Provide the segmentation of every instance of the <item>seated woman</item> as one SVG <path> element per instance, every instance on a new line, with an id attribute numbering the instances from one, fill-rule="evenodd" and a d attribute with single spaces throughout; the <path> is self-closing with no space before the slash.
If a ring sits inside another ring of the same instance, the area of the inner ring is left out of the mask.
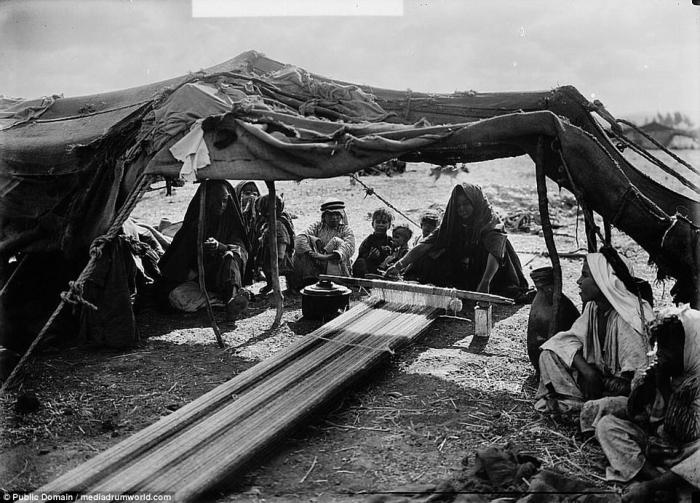
<path id="1" fill-rule="evenodd" d="M 291 215 L 284 211 L 284 201 L 277 195 L 276 200 L 276 234 L 278 270 L 280 275 L 286 275 L 292 273 L 292 264 L 294 253 L 294 243 L 295 235 Z M 258 240 L 258 257 L 255 263 L 261 267 L 266 280 L 266 284 L 260 291 L 261 295 L 272 291 L 272 265 L 270 251 L 270 243 L 271 235 L 269 231 L 268 214 L 269 208 L 268 204 L 269 194 L 258 198 L 256 202 L 256 208 L 257 218 L 255 235 Z"/>
<path id="2" fill-rule="evenodd" d="M 353 231 L 348 225 L 344 202 L 334 199 L 329 199 L 321 205 L 321 221 L 313 224 L 304 232 L 298 235 L 295 240 L 295 250 L 292 280 L 292 289 L 298 289 L 317 281 L 319 274 L 326 274 L 350 276 L 350 260 L 355 250 L 355 239 Z"/>
<path id="3" fill-rule="evenodd" d="M 258 246 L 260 237 L 256 235 L 256 225 L 258 221 L 255 203 L 262 193 L 256 181 L 250 180 L 242 180 L 235 185 L 234 190 L 241 209 L 242 218 L 246 231 L 249 235 L 251 247 L 248 251 L 250 256 L 249 263 L 250 261 L 249 274 L 245 279 L 246 283 L 262 279 L 259 266 L 255 262 L 257 259 L 259 252 Z"/>
<path id="4" fill-rule="evenodd" d="M 204 283 L 213 303 L 226 305 L 228 319 L 233 319 L 248 306 L 249 294 L 243 287 L 250 246 L 249 237 L 242 220 L 240 206 L 233 188 L 226 180 L 208 180 L 201 183 L 186 212 L 182 226 L 173 238 L 172 243 L 158 263 L 162 275 L 160 291 L 166 295 L 170 305 L 179 310 L 192 312 L 206 306 L 206 300 L 199 286 L 197 254 L 197 241 L 200 210 L 200 199 L 205 193 L 204 240 L 203 247 Z"/>
<path id="5" fill-rule="evenodd" d="M 466 183 L 454 187 L 440 226 L 392 266 L 387 272 L 387 276 L 396 276 L 405 269 L 405 278 L 436 285 L 507 296 L 522 302 L 527 301 L 528 284 L 521 267 L 519 259 L 508 239 L 502 224 L 478 186 Z"/>
<path id="6" fill-rule="evenodd" d="M 623 497 L 623 501 L 691 501 L 687 493 L 700 490 L 700 311 L 683 308 L 668 308 L 660 314 L 651 329 L 652 344 L 656 343 L 656 362 L 646 373 L 614 414 L 600 415 L 593 424 L 596 436 L 610 464 L 606 471 L 606 479 L 620 482 L 637 481 L 629 486 Z M 586 403 L 601 408 L 604 404 L 596 403 L 612 399 L 602 399 Z"/>
<path id="7" fill-rule="evenodd" d="M 536 400 L 535 409 L 541 412 L 566 413 L 579 411 L 585 401 L 607 396 L 625 396 L 629 394 L 631 380 L 635 372 L 646 368 L 649 345 L 644 333 L 643 319 L 639 309 L 642 305 L 644 319 L 650 320 L 654 317 L 650 303 L 631 293 L 602 253 L 588 253 L 578 283 L 582 301 L 585 306 L 582 314 L 573 324 L 570 330 L 557 333 L 541 346 L 542 352 L 539 359 L 540 379 Z"/>
<path id="8" fill-rule="evenodd" d="M 248 232 L 252 232 L 256 219 L 256 209 L 255 204 L 261 193 L 256 182 L 252 180 L 243 180 L 236 184 L 234 188 L 235 193 L 240 205 L 243 221 Z"/>

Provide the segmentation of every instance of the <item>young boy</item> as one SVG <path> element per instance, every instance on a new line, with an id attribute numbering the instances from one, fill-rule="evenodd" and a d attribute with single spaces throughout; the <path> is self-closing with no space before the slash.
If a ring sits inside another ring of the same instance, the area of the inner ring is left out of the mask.
<path id="1" fill-rule="evenodd" d="M 378 268 L 384 271 L 394 263 L 402 258 L 408 252 L 409 248 L 408 244 L 413 234 L 412 230 L 406 225 L 397 225 L 393 230 L 391 239 L 393 244 L 392 249 L 392 253 L 388 256 L 386 258 Z"/>
<path id="2" fill-rule="evenodd" d="M 383 208 L 379 208 L 372 213 L 372 225 L 374 232 L 366 238 L 361 244 L 358 251 L 358 256 L 353 265 L 353 276 L 358 277 L 365 277 L 366 274 L 371 273 L 376 274 L 378 267 L 392 252 L 392 239 L 386 234 L 393 220 L 393 215 L 387 210 Z"/>
<path id="3" fill-rule="evenodd" d="M 418 244 L 420 240 L 428 236 L 437 228 L 440 223 L 440 217 L 436 212 L 428 210 L 424 212 L 421 216 L 420 222 L 421 230 L 421 235 L 416 236 L 412 246 L 414 246 Z"/>

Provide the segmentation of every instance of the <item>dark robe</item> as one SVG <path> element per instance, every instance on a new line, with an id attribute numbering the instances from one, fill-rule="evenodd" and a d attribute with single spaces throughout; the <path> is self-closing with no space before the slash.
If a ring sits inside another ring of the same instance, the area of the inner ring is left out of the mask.
<path id="1" fill-rule="evenodd" d="M 358 252 L 358 256 L 353 265 L 352 272 L 353 276 L 363 278 L 367 273 L 377 274 L 378 268 L 391 253 L 393 244 L 392 239 L 387 234 L 379 235 L 373 233 L 364 239 L 359 248 Z M 370 256 L 374 251 L 376 256 Z"/>
<path id="2" fill-rule="evenodd" d="M 410 267 L 406 273 L 406 278 L 439 286 L 452 287 L 473 291 L 477 288 L 483 276 L 490 253 L 498 260 L 499 268 L 491 282 L 490 293 L 516 298 L 528 290 L 528 283 L 523 273 L 519 258 L 508 239 L 501 220 L 493 211 L 489 203 L 478 186 L 466 183 L 455 186 L 449 200 L 440 226 L 420 242 L 430 246 L 429 250 Z M 463 225 L 456 208 L 456 198 L 459 193 L 465 194 L 474 209 L 467 225 Z"/>
<path id="3" fill-rule="evenodd" d="M 269 227 L 268 214 L 269 210 L 268 203 L 269 195 L 263 195 L 256 202 L 256 219 L 254 227 L 254 232 L 257 242 L 257 250 L 256 265 L 261 267 L 268 283 L 271 281 L 271 261 L 269 235 Z M 289 238 L 283 240 L 287 242 L 285 257 L 278 260 L 279 275 L 285 275 L 291 272 L 294 253 L 294 242 L 295 236 L 293 222 L 290 214 L 284 211 L 284 202 L 277 196 L 276 216 L 277 216 L 276 224 L 277 228 L 276 237 L 278 243 L 280 243 L 283 237 Z"/>
<path id="4" fill-rule="evenodd" d="M 182 226 L 175 235 L 171 244 L 159 262 L 162 279 L 160 291 L 166 295 L 174 288 L 189 279 L 190 271 L 194 271 L 195 277 L 198 273 L 197 256 L 197 240 L 201 192 L 206 189 L 204 228 L 203 239 L 214 238 L 221 244 L 220 249 L 212 253 L 203 252 L 206 290 L 215 293 L 221 301 L 226 302 L 231 298 L 233 291 L 251 283 L 252 273 L 247 265 L 250 241 L 241 213 L 239 201 L 232 186 L 226 180 L 209 180 L 202 182 L 187 209 Z"/>

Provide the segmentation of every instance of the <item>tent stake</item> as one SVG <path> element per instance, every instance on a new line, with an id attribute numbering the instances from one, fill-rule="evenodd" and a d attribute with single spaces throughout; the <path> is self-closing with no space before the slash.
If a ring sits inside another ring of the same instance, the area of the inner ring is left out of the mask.
<path id="1" fill-rule="evenodd" d="M 552 316 L 549 327 L 549 336 L 553 335 L 556 329 L 561 301 L 562 287 L 562 275 L 560 262 L 549 217 L 546 181 L 544 170 L 544 139 L 541 135 L 538 140 L 536 157 L 535 161 L 536 175 L 539 209 L 544 237 L 547 248 L 553 268 L 553 287 Z"/>
<path id="2" fill-rule="evenodd" d="M 277 240 L 277 222 L 276 201 L 277 199 L 274 181 L 266 181 L 268 192 L 268 234 L 270 253 L 270 265 L 271 277 L 276 307 L 276 315 L 273 323 L 272 328 L 276 328 L 280 325 L 284 311 L 284 299 L 281 290 L 279 278 L 278 253 Z"/>
<path id="3" fill-rule="evenodd" d="M 216 338 L 218 346 L 221 348 L 225 347 L 219 328 L 214 318 L 212 309 L 205 282 L 205 273 L 203 261 L 204 219 L 206 205 L 207 179 L 201 182 L 204 185 L 201 193 L 198 220 L 197 237 L 197 255 L 198 277 L 199 286 L 205 297 L 207 314 Z"/>

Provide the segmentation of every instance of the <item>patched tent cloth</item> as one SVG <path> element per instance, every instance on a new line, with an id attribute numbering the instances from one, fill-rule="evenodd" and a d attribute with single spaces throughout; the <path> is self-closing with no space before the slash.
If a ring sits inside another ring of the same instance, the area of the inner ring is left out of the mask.
<path id="1" fill-rule="evenodd" d="M 613 223 L 639 241 L 670 273 L 681 273 L 674 257 L 662 256 L 660 236 L 677 221 L 668 219 L 677 212 L 687 216 L 685 227 L 700 215 L 699 204 L 668 189 L 635 170 L 615 150 L 589 112 L 595 108 L 573 88 L 523 93 L 462 93 L 435 95 L 376 89 L 331 80 L 249 51 L 223 64 L 171 80 L 127 90 L 76 98 L 53 97 L 30 101 L 0 100 L 0 252 L 6 256 L 20 252 L 60 250 L 67 254 L 86 251 L 91 241 L 104 232 L 142 175 L 204 179 L 298 180 L 305 178 L 325 178 L 348 174 L 393 158 L 445 164 L 528 154 L 535 157 L 538 137 L 556 138 L 558 148 L 569 160 L 574 181 L 593 209 L 604 215 L 616 215 Z M 657 229 L 631 218 L 641 207 L 660 221 Z M 546 164 L 547 175 L 566 186 L 556 162 Z"/>

